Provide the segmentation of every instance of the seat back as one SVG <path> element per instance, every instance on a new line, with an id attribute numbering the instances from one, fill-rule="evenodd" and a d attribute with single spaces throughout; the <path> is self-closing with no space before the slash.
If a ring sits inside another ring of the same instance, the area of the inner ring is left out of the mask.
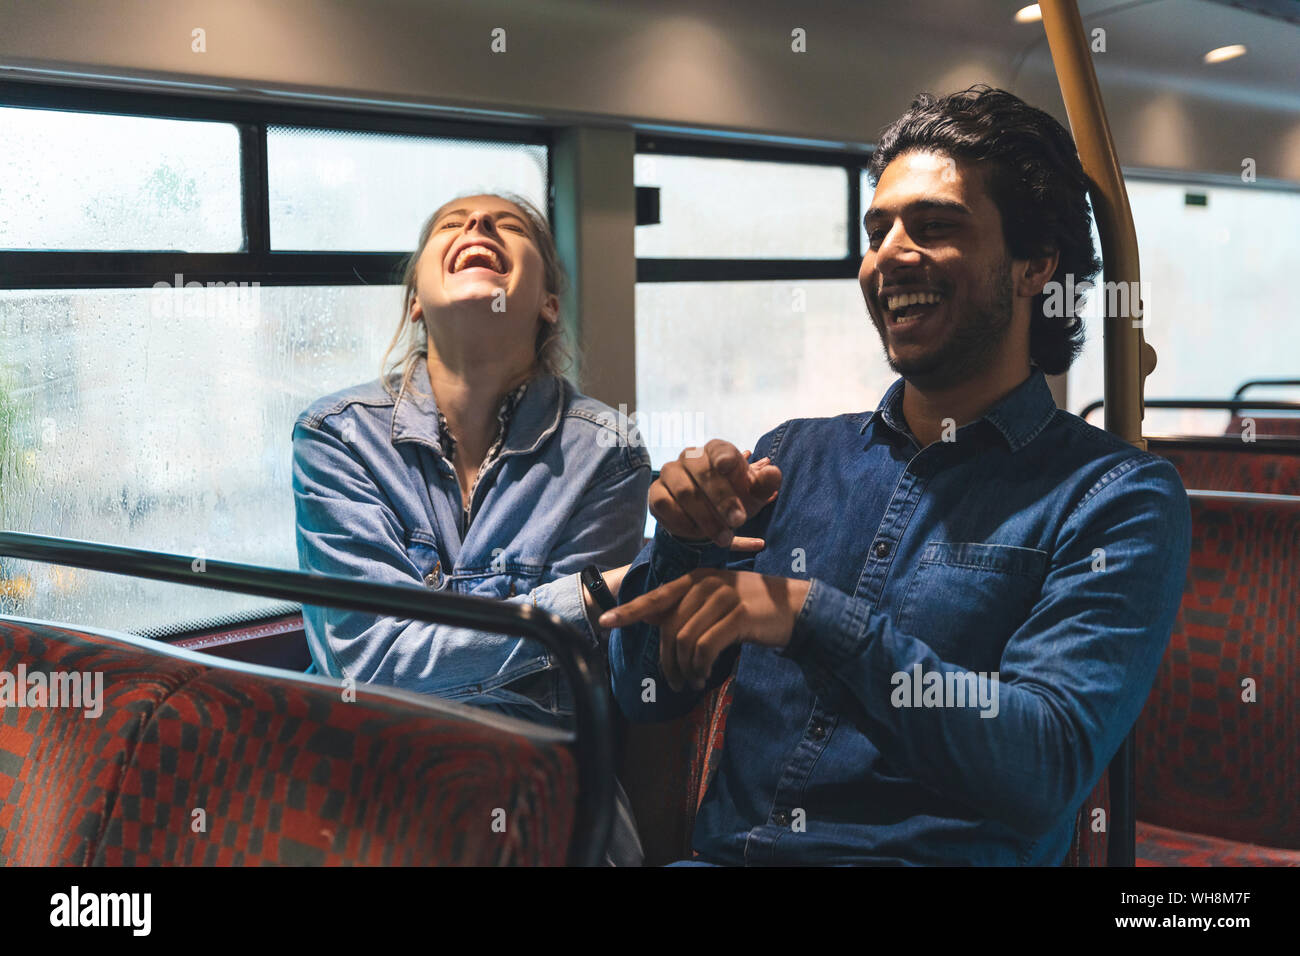
<path id="1" fill-rule="evenodd" d="M 126 653 L 106 642 L 0 620 L 0 681 L 8 681 L 8 689 L 0 688 L 0 859 L 0 865 L 89 865 L 94 859 L 139 738 L 159 704 L 204 669 L 188 660 L 169 658 L 152 659 Z M 31 705 L 41 699 L 28 690 L 30 674 L 92 674 L 91 694 L 98 696 L 102 712 L 96 717 L 84 697 L 82 709 Z M 102 674 L 102 694 L 97 694 L 92 683 Z"/>
<path id="2" fill-rule="evenodd" d="M 1182 449 L 1161 446 L 1151 449 L 1173 463 L 1181 477 L 1185 488 L 1192 490 L 1228 491 L 1262 494 L 1300 495 L 1300 455 L 1292 453 L 1267 453 L 1244 448 Z"/>
<path id="3" fill-rule="evenodd" d="M 646 866 L 656 866 L 692 857 L 692 835 L 695 816 L 721 754 L 722 735 L 730 703 L 731 677 L 711 692 L 688 714 L 670 722 L 630 725 L 626 728 L 624 758 L 619 775 L 631 802 L 642 841 Z"/>
<path id="4" fill-rule="evenodd" d="M 103 674 L 103 711 L 98 718 L 64 706 L 0 708 L 0 865 L 285 864 L 442 865 L 564 864 L 567 858 L 577 797 L 577 775 L 568 735 L 411 694 L 363 685 L 348 696 L 339 682 L 238 665 L 149 641 L 43 624 L 0 619 L 0 672 Z"/>
<path id="5" fill-rule="evenodd" d="M 1296 762 L 1300 720 L 1294 701 L 1300 670 L 1300 498 L 1205 493 L 1191 495 L 1193 542 L 1187 582 L 1171 641 L 1138 724 L 1137 812 L 1140 820 L 1163 827 L 1284 849 L 1300 849 L 1300 767 Z"/>
<path id="6" fill-rule="evenodd" d="M 1066 866 L 1099 867 L 1107 866 L 1109 861 L 1109 833 L 1112 828 L 1112 809 L 1110 797 L 1110 771 L 1109 767 L 1102 774 L 1097 783 L 1076 814 L 1074 831 L 1066 857 L 1061 864 Z"/>
<path id="7" fill-rule="evenodd" d="M 1300 416 L 1245 416 L 1253 421 L 1254 434 L 1258 436 L 1300 436 Z M 1234 413 L 1224 432 L 1225 435 L 1238 436 L 1243 434 L 1245 426 L 1244 417 Z"/>

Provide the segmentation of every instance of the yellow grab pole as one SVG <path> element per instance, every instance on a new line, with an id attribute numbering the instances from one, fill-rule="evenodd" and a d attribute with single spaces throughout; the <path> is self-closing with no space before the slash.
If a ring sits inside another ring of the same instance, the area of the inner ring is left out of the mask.
<path id="1" fill-rule="evenodd" d="M 1093 291 L 1102 298 L 1104 315 L 1105 428 L 1145 451 L 1146 443 L 1142 436 L 1144 381 L 1157 364 L 1155 350 L 1145 342 L 1140 322 L 1143 312 L 1140 294 L 1140 265 L 1136 235 L 1126 189 L 1106 117 L 1089 46 L 1075 0 L 1039 0 L 1042 19 L 1071 128 L 1084 170 L 1090 181 L 1091 200 L 1101 241 L 1106 288 L 1117 292 Z M 1111 314 L 1109 305 L 1119 302 L 1128 303 L 1128 314 Z"/>

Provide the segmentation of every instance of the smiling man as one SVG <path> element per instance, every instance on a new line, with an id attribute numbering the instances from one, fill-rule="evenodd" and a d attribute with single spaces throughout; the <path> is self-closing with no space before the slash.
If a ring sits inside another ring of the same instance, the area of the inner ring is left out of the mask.
<path id="1" fill-rule="evenodd" d="M 623 579 L 620 607 L 606 614 L 614 690 L 623 710 L 633 720 L 665 720 L 683 713 L 734 670 L 733 699 L 719 768 L 698 813 L 693 841 L 700 862 L 723 864 L 1056 864 L 1066 855 L 1076 813 L 1141 711 L 1179 607 L 1190 549 L 1190 508 L 1175 468 L 1056 407 L 1043 375 L 1066 371 L 1083 344 L 1077 312 L 1055 319 L 1043 310 L 1049 283 L 1080 282 L 1096 273 L 1084 176 L 1069 133 L 1055 119 L 1003 91 L 978 87 L 940 99 L 922 97 L 883 134 L 870 168 L 877 190 L 864 220 L 870 241 L 858 278 L 891 367 L 901 375 L 873 412 L 786 422 L 762 437 L 750 457 L 716 439 L 667 465 L 649 492 L 657 532 Z"/>

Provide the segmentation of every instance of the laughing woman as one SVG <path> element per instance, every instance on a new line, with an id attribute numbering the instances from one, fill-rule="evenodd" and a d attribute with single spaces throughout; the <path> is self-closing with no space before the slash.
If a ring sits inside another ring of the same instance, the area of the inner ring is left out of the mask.
<path id="1" fill-rule="evenodd" d="M 320 398 L 298 417 L 293 436 L 293 472 L 299 563 L 306 570 L 532 604 L 574 625 L 596 645 L 604 637 L 592 623 L 600 612 L 579 573 L 595 565 L 613 590 L 640 546 L 651 469 L 644 449 L 631 444 L 610 408 L 578 393 L 562 375 L 564 348 L 558 310 L 563 278 L 553 238 L 540 212 L 523 200 L 481 194 L 451 201 L 427 220 L 406 270 L 403 319 L 387 352 L 379 380 Z M 304 606 L 304 621 L 315 667 L 324 674 L 390 685 L 485 707 L 541 723 L 560 724 L 573 713 L 571 691 L 541 646 L 517 638 L 349 611 Z M 404 338 L 406 353 L 387 369 L 387 360 Z"/>

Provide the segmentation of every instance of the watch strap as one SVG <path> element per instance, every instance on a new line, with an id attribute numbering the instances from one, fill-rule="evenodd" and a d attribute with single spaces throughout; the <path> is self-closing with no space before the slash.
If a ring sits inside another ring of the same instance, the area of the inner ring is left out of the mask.
<path id="1" fill-rule="evenodd" d="M 584 568 L 580 573 L 581 581 L 593 600 L 602 611 L 608 611 L 616 607 L 617 603 L 596 565 L 592 564 Z"/>

